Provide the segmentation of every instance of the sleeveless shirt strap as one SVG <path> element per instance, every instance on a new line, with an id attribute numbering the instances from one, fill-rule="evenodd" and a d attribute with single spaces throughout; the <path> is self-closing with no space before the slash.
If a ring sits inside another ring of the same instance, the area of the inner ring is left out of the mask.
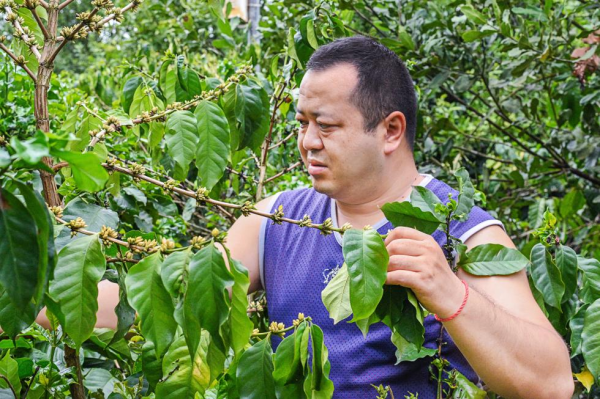
<path id="1" fill-rule="evenodd" d="M 264 278 L 264 250 L 265 246 L 266 230 L 268 226 L 269 218 L 262 218 L 259 234 L 258 250 L 259 262 L 259 275 L 263 290 L 266 289 Z M 275 204 L 282 192 L 278 192 L 270 198 L 268 208 L 268 212 L 272 213 Z"/>

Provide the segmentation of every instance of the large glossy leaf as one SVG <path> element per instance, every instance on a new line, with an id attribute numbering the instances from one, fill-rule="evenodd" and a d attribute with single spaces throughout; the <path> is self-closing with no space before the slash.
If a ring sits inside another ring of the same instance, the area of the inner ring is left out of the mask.
<path id="1" fill-rule="evenodd" d="M 165 288 L 161 279 L 160 270 L 161 261 L 159 252 L 145 258 L 130 269 L 125 281 L 131 306 L 137 311 L 141 320 L 141 329 L 144 337 L 153 343 L 158 357 L 163 355 L 173 340 L 177 325 L 173 316 L 174 308 L 171 297 Z"/>
<path id="2" fill-rule="evenodd" d="M 155 352 L 153 343 L 147 340 L 142 347 L 142 369 L 145 378 L 148 382 L 150 386 L 150 391 L 152 392 L 160 380 L 163 376 L 162 371 L 162 359 L 158 359 Z"/>
<path id="3" fill-rule="evenodd" d="M 415 345 L 418 350 L 423 346 L 425 329 L 423 323 L 423 312 L 414 294 L 411 290 L 404 288 L 404 292 L 406 296 L 402 309 L 400 318 L 398 322 L 394 324 L 391 328 L 399 333 L 405 339 L 410 343 Z"/>
<path id="4" fill-rule="evenodd" d="M 589 296 L 593 299 L 592 302 L 596 299 L 600 299 L 600 261 L 596 259 L 592 258 L 588 258 L 578 257 L 578 267 L 583 273 L 583 288 L 589 292 Z"/>
<path id="5" fill-rule="evenodd" d="M 173 298 L 177 298 L 183 290 L 183 280 L 187 277 L 189 269 L 189 263 L 193 254 L 191 248 L 186 249 L 186 250 L 175 252 L 167 256 L 164 261 L 161 268 L 161 277 L 166 289 Z"/>
<path id="6" fill-rule="evenodd" d="M 416 229 L 427 234 L 431 234 L 436 230 L 442 221 L 436 214 L 425 211 L 409 202 L 406 201 L 402 202 L 385 203 L 381 209 L 386 217 L 392 224 L 395 227 L 408 227 Z"/>
<path id="7" fill-rule="evenodd" d="M 395 354 L 397 359 L 396 365 L 402 362 L 408 362 L 413 361 L 418 359 L 435 355 L 437 351 L 435 349 L 427 348 L 421 348 L 420 351 L 418 346 L 409 342 L 405 339 L 397 331 L 393 330 L 391 335 L 391 339 L 392 343 L 396 346 L 396 350 Z"/>
<path id="8" fill-rule="evenodd" d="M 60 251 L 53 281 L 50 286 L 50 294 L 56 300 L 65 319 L 63 328 L 75 343 L 79 347 L 92 333 L 96 323 L 96 314 L 98 310 L 98 285 L 106 269 L 106 262 L 99 239 L 97 235 L 86 236 L 71 242 Z"/>
<path id="9" fill-rule="evenodd" d="M 542 244 L 536 244 L 532 250 L 531 255 L 531 272 L 534 284 L 544 297 L 545 302 L 557 309 L 560 309 L 560 305 L 565 291 L 565 287 L 560 274 L 560 271 Z"/>
<path id="10" fill-rule="evenodd" d="M 0 375 L 2 375 L 10 382 L 17 395 L 21 392 L 21 382 L 19 377 L 18 362 L 11 357 L 8 350 L 0 361 Z M 0 388 L 5 389 L 9 387 L 8 383 L 3 379 L 5 378 L 0 378 Z"/>
<path id="11" fill-rule="evenodd" d="M 590 305 L 585 314 L 583 328 L 581 337 L 582 341 L 582 352 L 587 366 L 597 382 L 600 378 L 600 300 L 598 300 L 591 305 Z"/>
<path id="12" fill-rule="evenodd" d="M 422 186 L 414 186 L 410 196 L 410 201 L 413 206 L 417 207 L 423 211 L 432 213 L 436 215 L 438 214 L 435 210 L 436 205 L 441 204 L 440 199 L 430 190 Z"/>
<path id="13" fill-rule="evenodd" d="M 343 252 L 350 279 L 349 293 L 352 310 L 354 315 L 353 320 L 368 318 L 375 310 L 383 295 L 383 285 L 386 279 L 389 255 L 382 239 L 375 230 L 347 230 L 343 237 Z"/>
<path id="14" fill-rule="evenodd" d="M 34 301 L 39 309 L 50 278 L 53 275 L 56 258 L 54 240 L 53 221 L 53 217 L 51 217 L 45 202 L 39 193 L 35 191 L 29 186 L 19 181 L 14 181 L 25 201 L 27 208 L 34 219 L 38 230 L 38 235 L 37 239 L 40 256 L 40 261 L 38 269 L 38 278 L 37 291 L 34 297 Z"/>
<path id="15" fill-rule="evenodd" d="M 302 362 L 302 357 L 307 357 L 308 353 L 301 353 L 301 350 L 308 351 L 308 346 L 302 346 L 303 336 L 307 328 L 307 323 L 301 323 L 293 333 L 289 335 L 279 344 L 275 357 L 275 362 L 273 376 L 276 382 L 279 386 L 283 386 L 291 384 L 296 384 L 302 382 L 304 376 Z"/>
<path id="16" fill-rule="evenodd" d="M 335 276 L 328 284 L 321 294 L 323 304 L 324 304 L 335 324 L 353 314 L 350 302 L 350 277 L 348 273 L 347 265 L 344 263 Z"/>
<path id="17" fill-rule="evenodd" d="M 0 284 L 0 327 L 6 334 L 12 338 L 14 338 L 23 330 L 31 325 L 35 319 L 35 309 L 33 303 L 29 303 L 25 308 L 19 310 L 11 300 L 6 290 Z"/>
<path id="18" fill-rule="evenodd" d="M 208 343 L 210 339 L 207 333 L 203 330 L 195 357 L 191 357 L 184 337 L 180 336 L 173 343 L 164 357 L 162 375 L 167 377 L 156 386 L 156 398 L 195 399 L 198 392 L 201 396 L 208 387 L 210 382 L 210 370 L 206 360 Z"/>
<path id="19" fill-rule="evenodd" d="M 190 68 L 182 67 L 178 67 L 177 72 L 179 83 L 183 89 L 187 94 L 187 99 L 191 99 L 195 96 L 201 94 L 202 91 L 201 84 L 198 74 Z"/>
<path id="20" fill-rule="evenodd" d="M 227 288 L 233 286 L 234 280 L 226 265 L 222 253 L 211 243 L 195 254 L 190 261 L 188 284 L 184 300 L 184 309 L 186 329 L 186 338 L 188 342 L 190 353 L 194 353 L 199 340 L 199 327 L 209 332 L 211 337 L 211 345 L 215 345 L 221 352 L 225 351 L 223 339 L 220 333 L 220 329 L 227 319 L 229 312 L 229 296 Z"/>
<path id="21" fill-rule="evenodd" d="M 259 84 L 252 80 L 246 82 L 238 85 L 233 89 L 229 90 L 224 96 L 225 112 L 232 128 L 232 148 L 239 150 L 248 147 L 257 153 L 267 133 L 269 126 L 269 99 L 267 93 Z"/>
<path id="22" fill-rule="evenodd" d="M 462 168 L 455 172 L 455 176 L 458 181 L 459 185 L 459 193 L 457 201 L 457 207 L 454 213 L 458 218 L 459 220 L 463 221 L 467 219 L 474 205 L 474 199 L 473 199 L 475 191 L 470 179 L 469 175 L 466 169 Z"/>
<path id="23" fill-rule="evenodd" d="M 561 245 L 556 250 L 555 256 L 556 264 L 560 271 L 562 279 L 565 285 L 565 292 L 563 301 L 567 300 L 572 297 L 577 287 L 577 272 L 578 268 L 577 255 L 574 250 L 567 246 Z"/>
<path id="24" fill-rule="evenodd" d="M 57 151 L 53 154 L 68 162 L 71 169 L 78 188 L 84 191 L 93 192 L 103 189 L 105 184 L 109 178 L 107 171 L 101 166 L 102 160 L 97 153 L 90 152 L 82 154 L 80 153 L 64 151 Z"/>
<path id="25" fill-rule="evenodd" d="M 275 382 L 273 376 L 274 365 L 273 365 L 271 344 L 269 339 L 263 339 L 246 350 L 240 359 L 236 374 L 239 386 L 239 391 L 241 399 L 275 399 Z"/>
<path id="26" fill-rule="evenodd" d="M 136 89 L 140 86 L 142 82 L 142 78 L 137 76 L 131 78 L 127 80 L 123 87 L 121 99 L 121 104 L 124 111 L 129 114 L 130 107 L 132 103 Z"/>
<path id="27" fill-rule="evenodd" d="M 110 209 L 105 208 L 92 203 L 88 203 L 79 198 L 75 198 L 65 206 L 63 220 L 70 221 L 78 217 L 83 218 L 87 226 L 86 229 L 93 231 L 100 231 L 103 225 L 116 230 L 118 226 L 119 220 L 118 214 Z M 80 233 L 72 238 L 70 229 L 63 229 L 58 236 L 55 243 L 57 250 L 61 249 L 69 242 L 84 237 Z"/>
<path id="28" fill-rule="evenodd" d="M 456 388 L 452 395 L 452 399 L 483 399 L 487 398 L 487 393 L 479 388 L 469 380 L 462 374 L 456 370 L 452 370 L 452 374 L 456 383 Z"/>
<path id="29" fill-rule="evenodd" d="M 199 139 L 196 154 L 196 165 L 204 187 L 211 189 L 220 179 L 225 171 L 230 150 L 230 140 L 229 123 L 222 109 L 216 104 L 212 102 L 204 100 L 199 103 L 194 113 L 197 119 L 198 131 Z"/>
<path id="30" fill-rule="evenodd" d="M 571 330 L 570 344 L 571 346 L 571 359 L 581 353 L 582 337 L 581 339 L 583 328 L 585 315 L 588 307 L 587 305 L 583 305 L 574 315 L 569 322 L 569 327 Z"/>
<path id="31" fill-rule="evenodd" d="M 306 388 L 308 384 L 305 384 L 305 391 L 309 397 L 323 399 L 330 398 L 333 396 L 334 388 L 333 382 L 329 379 L 330 365 L 328 358 L 328 351 L 324 343 L 323 331 L 318 326 L 314 324 L 310 326 L 310 331 L 312 343 L 312 367 L 310 391 Z"/>
<path id="32" fill-rule="evenodd" d="M 470 274 L 481 276 L 506 275 L 515 273 L 523 269 L 528 265 L 529 261 L 519 250 L 513 248 L 509 248 L 499 244 L 485 244 L 476 246 L 459 259 L 458 266 Z"/>
<path id="33" fill-rule="evenodd" d="M 231 291 L 231 306 L 229 318 L 229 322 L 230 342 L 235 354 L 238 355 L 248 343 L 254 327 L 253 323 L 249 318 L 247 313 L 248 303 L 248 290 L 250 283 L 248 270 L 239 262 L 230 258 L 230 271 L 233 277 L 234 281 Z"/>
<path id="34" fill-rule="evenodd" d="M 187 175 L 190 163 L 194 160 L 198 138 L 198 130 L 195 115 L 188 111 L 177 111 L 171 115 L 167 121 L 166 127 L 167 131 L 166 136 L 166 142 L 168 153 L 175 161 L 180 169 L 174 177 L 179 180 L 184 180 Z"/>
<path id="35" fill-rule="evenodd" d="M 40 262 L 40 256 L 35 219 L 23 204 L 11 193 L 0 188 L 0 258 L 1 262 L 0 273 L 0 282 L 15 305 L 18 309 L 25 310 L 36 293 L 39 281 L 38 270 Z"/>

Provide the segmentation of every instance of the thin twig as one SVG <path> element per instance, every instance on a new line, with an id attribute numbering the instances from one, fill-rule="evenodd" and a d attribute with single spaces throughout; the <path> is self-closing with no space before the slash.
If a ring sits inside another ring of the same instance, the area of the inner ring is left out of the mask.
<path id="1" fill-rule="evenodd" d="M 61 4 L 60 4 L 58 8 L 60 9 L 58 10 L 61 10 L 67 6 L 75 0 L 67 0 L 65 1 Z"/>
<path id="2" fill-rule="evenodd" d="M 100 11 L 96 6 L 89 14 L 88 19 L 80 22 L 75 28 L 71 34 L 71 37 L 74 37 L 83 27 L 88 25 L 89 21 Z M 59 53 L 69 40 L 66 38 L 64 39 L 50 56 L 47 61 L 48 64 L 52 64 L 54 60 Z"/>
<path id="3" fill-rule="evenodd" d="M 42 31 L 43 35 L 46 40 L 50 38 L 50 36 L 43 22 L 40 18 L 38 14 L 35 9 L 35 8 L 30 9 L 30 10 L 34 18 Z"/>
<path id="4" fill-rule="evenodd" d="M 35 83 L 37 83 L 37 79 L 36 77 L 30 69 L 24 64 L 20 64 L 18 61 L 17 57 L 2 43 L 0 43 L 0 49 L 7 53 L 10 58 L 14 61 L 16 65 L 20 66 L 29 76 L 34 82 Z"/>
<path id="5" fill-rule="evenodd" d="M 23 40 L 29 36 L 25 34 L 25 33 L 21 25 L 18 20 L 15 20 L 12 22 L 17 33 L 19 37 Z M 38 49 L 37 48 L 37 44 L 33 44 L 35 45 L 29 46 L 29 47 L 31 51 L 34 55 L 38 61 L 41 60 L 41 55 Z M 13 12 L 12 8 L 6 5 L 5 10 L 5 11 L 7 15 L 14 13 Z"/>
<path id="6" fill-rule="evenodd" d="M 362 19 L 370 25 L 381 35 L 386 38 L 388 38 L 388 35 L 384 32 L 379 29 L 370 19 L 365 16 L 355 7 L 353 7 L 353 9 L 359 16 Z"/>
<path id="7" fill-rule="evenodd" d="M 270 182 L 278 178 L 288 172 L 302 165 L 304 163 L 301 161 L 299 161 L 291 165 L 279 172 L 275 175 L 265 180 L 265 184 L 266 183 Z"/>
<path id="8" fill-rule="evenodd" d="M 16 399 L 19 399 L 19 397 L 18 397 L 14 387 L 8 378 L 2 374 L 0 374 L 0 378 L 2 378 L 8 385 L 13 394 Z"/>
<path id="9" fill-rule="evenodd" d="M 110 14 L 100 21 L 98 22 L 97 26 L 101 27 L 110 21 L 113 20 L 116 15 L 117 14 Z M 135 7 L 136 3 L 135 1 L 130 3 L 121 9 L 122 13 L 126 12 Z"/>
<path id="10" fill-rule="evenodd" d="M 294 137 L 297 133 L 296 131 L 292 131 L 291 133 L 280 141 L 276 143 L 269 147 L 269 151 L 270 151 L 282 145 Z"/>
<path id="11" fill-rule="evenodd" d="M 22 395 L 22 398 L 27 398 L 28 393 L 30 390 L 30 389 L 33 384 L 35 378 L 40 369 L 40 366 L 37 366 L 25 390 Z"/>

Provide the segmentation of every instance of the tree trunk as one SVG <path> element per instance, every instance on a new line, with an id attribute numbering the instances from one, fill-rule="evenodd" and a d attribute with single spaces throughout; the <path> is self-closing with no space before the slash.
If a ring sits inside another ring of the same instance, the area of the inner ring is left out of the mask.
<path id="1" fill-rule="evenodd" d="M 50 132 L 50 123 L 48 109 L 48 91 L 51 78 L 54 68 L 53 63 L 48 63 L 47 61 L 55 50 L 56 46 L 55 40 L 58 26 L 58 0 L 49 0 L 50 7 L 48 10 L 48 24 L 47 29 L 51 37 L 45 41 L 37 74 L 37 81 L 35 89 L 34 102 L 34 113 L 36 121 L 36 127 L 44 132 Z M 85 399 L 85 393 L 83 383 L 83 378 L 78 354 L 76 350 L 65 345 L 64 350 L 64 355 L 67 366 L 75 368 L 78 382 L 70 385 L 71 396 L 75 399 Z M 51 206 L 63 206 L 62 201 L 57 191 L 56 183 L 54 178 L 54 174 L 44 170 L 40 171 L 43 187 L 43 194 L 46 202 Z M 52 169 L 53 163 L 52 157 L 45 157 L 41 160 Z"/>

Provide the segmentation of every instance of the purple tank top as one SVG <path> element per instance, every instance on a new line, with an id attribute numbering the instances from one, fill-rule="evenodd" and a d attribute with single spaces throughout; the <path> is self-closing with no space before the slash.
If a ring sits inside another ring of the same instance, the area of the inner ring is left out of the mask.
<path id="1" fill-rule="evenodd" d="M 421 359 L 396 365 L 395 348 L 390 339 L 390 329 L 382 323 L 373 324 L 365 340 L 357 325 L 341 321 L 335 326 L 321 300 L 321 293 L 336 271 L 343 263 L 341 236 L 337 235 L 322 236 L 318 230 L 290 224 L 275 225 L 266 218 L 261 228 L 260 241 L 261 279 L 266 292 L 269 317 L 273 321 L 282 322 L 289 326 L 300 312 L 312 317 L 313 321 L 323 329 L 331 367 L 330 377 L 335 385 L 334 399 L 368 398 L 377 396 L 370 384 L 390 385 L 396 398 L 402 398 L 410 392 L 419 394 L 419 399 L 435 398 L 436 384 L 430 378 L 428 367 L 432 358 Z M 286 217 L 300 219 L 307 213 L 315 223 L 321 223 L 331 216 L 336 226 L 335 206 L 330 198 L 310 188 L 283 192 L 273 201 L 271 211 L 282 205 Z M 465 240 L 478 231 L 488 226 L 502 224 L 480 208 L 474 207 L 467 221 L 451 223 L 451 235 Z M 479 379 L 457 348 L 449 335 L 445 332 L 443 355 L 457 369 L 474 383 Z M 441 181 L 426 175 L 421 184 L 433 192 L 444 202 L 448 202 L 448 192 L 456 198 L 457 192 Z M 431 315 L 425 318 L 425 347 L 436 348 L 441 325 Z M 385 219 L 373 227 L 383 234 L 394 227 Z M 445 235 L 439 230 L 432 235 L 441 247 L 445 242 Z M 274 350 L 281 340 L 277 339 L 273 341 Z"/>

